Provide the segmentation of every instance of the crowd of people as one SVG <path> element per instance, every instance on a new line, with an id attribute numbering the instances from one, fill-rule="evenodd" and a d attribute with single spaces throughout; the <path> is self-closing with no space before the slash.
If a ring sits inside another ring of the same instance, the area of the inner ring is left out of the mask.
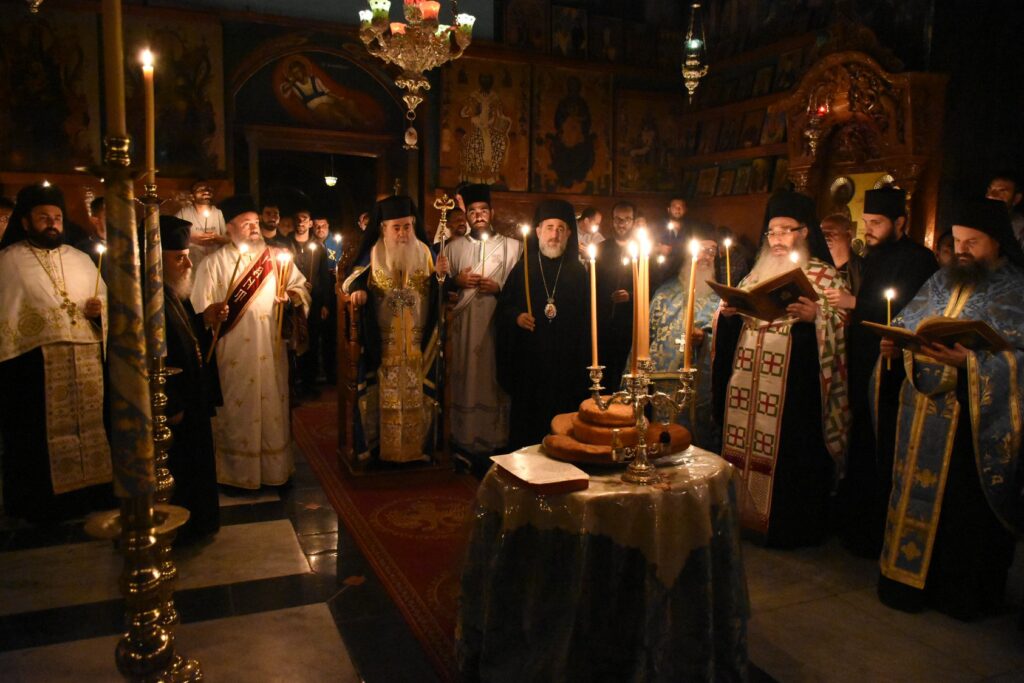
<path id="1" fill-rule="evenodd" d="M 359 356 L 352 433 L 361 461 L 398 464 L 431 460 L 446 423 L 457 459 L 479 476 L 489 467 L 489 456 L 542 441 L 554 415 L 574 411 L 589 394 L 590 267 L 595 267 L 599 358 L 606 388 L 618 389 L 632 354 L 634 292 L 628 245 L 644 231 L 651 245 L 650 346 L 654 384 L 671 385 L 681 364 L 686 300 L 693 291 L 694 329 L 688 343 L 697 369 L 697 397 L 676 419 L 690 430 L 695 445 L 720 454 L 736 468 L 742 521 L 749 534 L 772 547 L 817 545 L 836 532 L 853 553 L 881 558 L 880 599 L 906 611 L 932 606 L 967 620 L 998 606 L 1024 513 L 1019 472 L 1024 372 L 1024 250 L 1024 219 L 1014 211 L 1022 196 L 1011 174 L 993 177 L 986 198 L 963 202 L 932 252 L 909 236 L 906 194 L 893 186 L 865 192 L 863 215 L 864 250 L 853 247 L 857 227 L 844 212 L 818 218 L 813 199 L 781 189 L 768 202 L 760 244 L 755 248 L 727 229 L 689 218 L 685 200 L 672 198 L 663 217 L 643 217 L 629 201 L 616 202 L 606 227 L 601 212 L 556 199 L 540 201 L 523 239 L 500 232 L 489 186 L 471 183 L 457 187 L 458 208 L 449 213 L 447 233 L 431 241 L 413 199 L 397 195 L 383 198 L 359 218 L 360 246 L 346 264 L 328 214 L 295 189 L 268 193 L 259 205 L 242 195 L 214 203 L 210 183 L 196 182 L 190 203 L 173 216 L 161 216 L 170 365 L 185 370 L 168 384 L 170 423 L 180 432 L 170 458 L 180 502 L 193 511 L 192 534 L 216 531 L 216 483 L 250 489 L 286 483 L 294 469 L 289 412 L 295 400 L 317 396 L 319 382 L 335 382 L 339 295 L 357 320 Z M 102 348 L 107 317 L 105 290 L 93 256 L 105 237 L 102 198 L 93 203 L 94 229 L 68 247 L 63 196 L 55 186 L 31 185 L 0 207 L 10 216 L 0 260 L 0 381 L 20 391 L 5 392 L 1 409 L 5 510 L 40 522 L 96 505 L 109 495 L 110 468 Z M 932 316 L 984 321 L 1004 340 L 1003 346 L 925 343 L 901 349 L 860 323 L 915 329 Z M 710 281 L 749 289 L 798 268 L 815 293 L 787 301 L 783 317 L 761 321 L 719 297 Z M 443 337 L 450 352 L 438 363 Z"/>

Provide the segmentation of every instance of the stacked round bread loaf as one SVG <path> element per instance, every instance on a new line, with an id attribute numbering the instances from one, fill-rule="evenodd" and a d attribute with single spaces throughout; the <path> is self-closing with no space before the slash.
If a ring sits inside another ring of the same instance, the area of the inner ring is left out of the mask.
<path id="1" fill-rule="evenodd" d="M 580 404 L 579 412 L 556 415 L 551 421 L 551 433 L 542 440 L 545 451 L 553 457 L 573 462 L 597 464 L 612 464 L 619 462 L 613 456 L 613 448 L 636 445 L 638 436 L 632 407 L 619 404 L 611 405 L 607 411 L 601 410 L 590 398 Z M 649 447 L 657 444 L 661 446 L 658 456 L 684 451 L 690 444 L 691 436 L 687 429 L 677 424 L 650 423 L 645 439 Z"/>

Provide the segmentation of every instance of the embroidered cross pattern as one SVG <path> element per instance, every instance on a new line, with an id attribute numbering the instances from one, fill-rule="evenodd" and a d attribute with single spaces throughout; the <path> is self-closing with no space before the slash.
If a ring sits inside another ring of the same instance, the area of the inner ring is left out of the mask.
<path id="1" fill-rule="evenodd" d="M 832 276 L 828 269 L 824 268 L 813 268 L 806 271 L 805 272 L 809 279 L 816 285 L 819 290 L 832 285 Z M 827 280 L 827 282 L 822 283 Z"/>
<path id="2" fill-rule="evenodd" d="M 729 401 L 729 407 L 740 410 L 748 410 L 750 406 L 750 389 L 739 387 L 732 387 L 730 392 Z"/>
<path id="3" fill-rule="evenodd" d="M 754 439 L 752 448 L 754 452 L 761 454 L 770 456 L 774 454 L 775 435 L 770 433 L 766 433 L 759 430 L 755 430 Z"/>
<path id="4" fill-rule="evenodd" d="M 738 370 L 750 371 L 753 366 L 754 349 L 742 348 L 737 353 L 736 366 Z"/>
<path id="5" fill-rule="evenodd" d="M 726 445 L 738 448 L 742 448 L 745 442 L 746 434 L 746 429 L 742 427 L 728 424 L 726 432 Z"/>
<path id="6" fill-rule="evenodd" d="M 785 357 L 783 354 L 765 350 L 762 354 L 761 359 L 760 372 L 777 377 L 782 375 Z"/>
<path id="7" fill-rule="evenodd" d="M 759 390 L 758 395 L 758 401 L 757 412 L 767 416 L 775 417 L 778 413 L 779 396 L 774 394 L 770 394 Z"/>

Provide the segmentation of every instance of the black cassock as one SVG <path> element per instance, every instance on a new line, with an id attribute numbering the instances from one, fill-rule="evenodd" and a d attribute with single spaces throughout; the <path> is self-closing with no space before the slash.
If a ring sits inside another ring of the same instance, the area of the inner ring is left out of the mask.
<path id="1" fill-rule="evenodd" d="M 182 422 L 171 426 L 173 442 L 168 455 L 168 466 L 175 481 L 174 493 L 170 503 L 189 509 L 190 520 L 179 532 L 179 540 L 186 541 L 214 533 L 219 530 L 219 501 L 211 420 L 217 406 L 222 404 L 217 367 L 204 363 L 203 352 L 211 342 L 188 298 L 182 301 L 170 289 L 165 287 L 167 342 L 167 366 L 182 370 L 168 378 L 166 389 L 168 400 L 166 413 L 169 418 L 183 412 Z"/>
<path id="2" fill-rule="evenodd" d="M 890 489 L 899 390 L 906 375 L 899 360 L 893 362 L 889 370 L 883 363 L 879 390 L 880 410 L 879 439 L 877 445 L 871 417 L 868 384 L 880 351 L 880 338 L 861 324 L 863 320 L 883 324 L 887 322 L 885 291 L 891 287 L 896 294 L 892 302 L 892 317 L 896 316 L 937 269 L 936 259 L 930 250 L 906 237 L 872 249 L 861 265 L 861 278 L 857 301 L 847 333 L 848 387 L 852 418 L 846 475 L 840 486 L 837 499 L 842 538 L 849 549 L 866 557 L 877 557 L 880 552 Z"/>
<path id="3" fill-rule="evenodd" d="M 321 319 L 321 309 L 326 306 L 329 312 L 336 308 L 336 296 L 334 286 L 334 275 L 329 268 L 327 250 L 320 244 L 311 239 L 302 243 L 295 241 L 293 236 L 290 246 L 295 256 L 295 265 L 306 278 L 311 287 L 311 303 L 308 315 L 308 348 L 305 354 L 298 357 L 297 362 L 300 378 L 306 389 L 310 389 L 314 386 L 318 370 L 321 338 L 326 321 Z M 315 250 L 309 247 L 315 243 Z"/>
<path id="4" fill-rule="evenodd" d="M 540 442 L 550 431 L 550 421 L 556 414 L 576 411 L 588 394 L 589 380 L 589 287 L 587 271 L 573 253 L 565 253 L 561 259 L 550 259 L 538 253 L 536 240 L 531 240 L 529 254 L 530 297 L 536 328 L 532 333 L 516 325 L 517 316 L 527 311 L 522 258 L 513 269 L 500 295 L 496 315 L 497 335 L 496 346 L 498 381 L 511 398 L 509 450 Z M 552 320 L 544 315 L 547 299 L 541 268 L 546 279 L 548 291 L 552 291 L 557 314 Z"/>
<path id="5" fill-rule="evenodd" d="M 597 283 L 599 362 L 605 366 L 603 384 L 610 392 L 619 389 L 623 372 L 631 349 L 632 339 L 633 286 L 631 265 L 623 265 L 622 258 L 628 256 L 626 249 L 613 240 L 606 240 L 599 245 L 599 254 L 597 260 Z M 621 289 L 629 292 L 629 299 L 621 303 L 612 303 L 612 292 Z"/>

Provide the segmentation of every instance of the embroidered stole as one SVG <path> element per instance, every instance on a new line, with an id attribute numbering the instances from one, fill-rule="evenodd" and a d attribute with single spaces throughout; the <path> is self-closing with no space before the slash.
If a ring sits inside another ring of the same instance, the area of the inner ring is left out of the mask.
<path id="1" fill-rule="evenodd" d="M 229 309 L 227 318 L 220 326 L 220 338 L 223 339 L 233 328 L 255 297 L 262 285 L 268 280 L 268 276 L 274 272 L 272 261 L 269 248 L 266 248 L 239 279 L 232 290 L 228 298 Z"/>
<path id="2" fill-rule="evenodd" d="M 900 390 L 893 477 L 880 564 L 882 575 L 918 589 L 924 588 L 934 546 L 956 430 L 959 422 L 961 409 L 956 397 L 957 369 L 905 350 L 903 354 L 907 378 Z M 961 286 L 953 291 L 943 316 L 959 318 L 974 288 Z"/>

